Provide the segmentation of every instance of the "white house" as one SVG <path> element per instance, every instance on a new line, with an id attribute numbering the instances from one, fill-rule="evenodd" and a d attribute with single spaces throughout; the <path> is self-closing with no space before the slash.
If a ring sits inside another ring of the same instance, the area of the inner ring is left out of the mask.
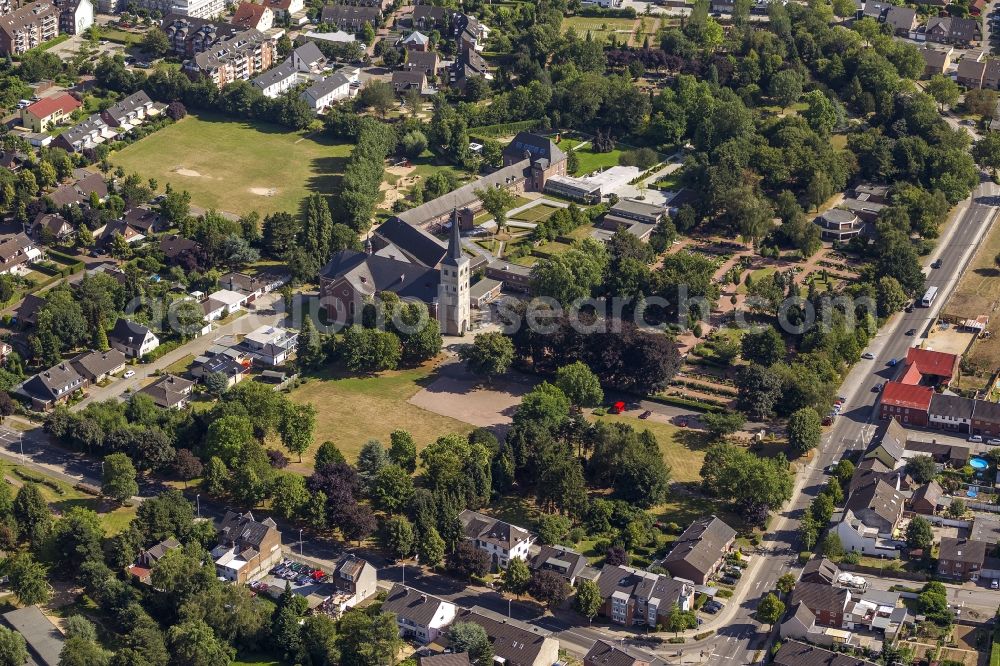
<path id="1" fill-rule="evenodd" d="M 128 357 L 140 358 L 156 349 L 160 343 L 158 337 L 147 327 L 120 317 L 108 337 L 108 342 L 113 348 L 122 352 Z"/>
<path id="2" fill-rule="evenodd" d="M 202 304 L 202 306 L 206 321 L 212 321 L 217 320 L 241 310 L 247 301 L 247 295 L 226 289 L 222 289 L 212 293 L 208 297 Z"/>
<path id="3" fill-rule="evenodd" d="M 400 636 L 406 639 L 414 640 L 424 644 L 435 640 L 446 626 L 455 620 L 457 609 L 454 604 L 396 583 L 382 605 L 382 610 L 395 614 Z"/>
<path id="4" fill-rule="evenodd" d="M 343 74 L 338 72 L 318 81 L 301 93 L 300 98 L 308 104 L 314 112 L 319 113 L 334 103 L 351 96 L 351 81 Z"/>
<path id="5" fill-rule="evenodd" d="M 264 325 L 245 335 L 243 339 L 237 348 L 245 352 L 256 361 L 271 366 L 282 365 L 295 352 L 298 334 L 283 328 Z"/>
<path id="6" fill-rule="evenodd" d="M 530 548 L 536 536 L 524 529 L 471 510 L 463 510 L 459 517 L 465 538 L 473 542 L 477 548 L 486 552 L 490 556 L 493 569 L 504 569 L 512 558 L 527 560 Z"/>
<path id="7" fill-rule="evenodd" d="M 880 479 L 873 479 L 870 483 L 853 491 L 846 502 L 842 519 L 835 528 L 845 551 L 894 558 L 898 558 L 902 542 L 896 539 L 895 531 L 901 517 L 904 506 L 904 498 L 893 486 Z"/>

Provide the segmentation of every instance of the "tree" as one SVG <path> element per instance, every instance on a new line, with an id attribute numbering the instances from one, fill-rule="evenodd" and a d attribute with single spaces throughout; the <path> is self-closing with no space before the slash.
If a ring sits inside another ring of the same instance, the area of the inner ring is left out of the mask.
<path id="1" fill-rule="evenodd" d="M 0 627 L 0 666 L 23 666 L 28 660 L 28 654 L 25 640 L 20 634 L 5 627 Z"/>
<path id="2" fill-rule="evenodd" d="M 518 558 L 514 558 L 509 561 L 506 569 L 503 574 L 503 579 L 501 584 L 503 591 L 519 597 L 526 592 L 531 581 L 531 572 L 526 562 Z"/>
<path id="3" fill-rule="evenodd" d="M 941 582 L 932 581 L 925 584 L 917 599 L 918 611 L 936 624 L 946 627 L 950 626 L 954 620 L 953 612 L 948 603 L 947 596 L 947 590 Z"/>
<path id="4" fill-rule="evenodd" d="M 32 483 L 26 483 L 19 489 L 12 506 L 12 512 L 18 528 L 18 532 L 22 538 L 26 538 L 32 543 L 39 543 L 49 532 L 51 525 L 51 513 L 36 484 Z"/>
<path id="5" fill-rule="evenodd" d="M 362 447 L 359 453 L 358 460 L 356 465 L 359 477 L 368 484 L 372 483 L 380 470 L 384 467 L 390 464 L 388 455 L 385 450 L 383 445 L 378 440 L 372 439 L 366 442 Z"/>
<path id="6" fill-rule="evenodd" d="M 995 173 L 1000 166 L 1000 133 L 996 132 L 987 132 L 982 138 L 973 145 L 972 152 L 972 156 L 979 165 L 990 170 Z"/>
<path id="7" fill-rule="evenodd" d="M 171 627 L 168 632 L 168 643 L 172 659 L 171 663 L 180 666 L 227 666 L 235 658 L 235 650 L 218 639 L 211 628 L 203 622 L 197 621 L 189 621 Z"/>
<path id="8" fill-rule="evenodd" d="M 391 516 L 382 523 L 380 534 L 382 546 L 397 560 L 404 560 L 412 554 L 414 541 L 414 531 L 410 522 L 405 516 Z"/>
<path id="9" fill-rule="evenodd" d="M 776 588 L 785 595 L 789 594 L 793 589 L 797 580 L 794 574 L 790 573 L 786 573 L 779 577 L 776 583 Z"/>
<path id="10" fill-rule="evenodd" d="M 925 86 L 925 90 L 938 104 L 942 110 L 957 103 L 961 94 L 961 89 L 957 83 L 950 78 L 940 74 L 931 77 Z"/>
<path id="11" fill-rule="evenodd" d="M 105 457 L 102 466 L 103 471 L 102 482 L 102 494 L 122 504 L 138 493 L 137 472 L 130 458 L 126 454 L 116 453 Z"/>
<path id="12" fill-rule="evenodd" d="M 493 216 L 498 233 L 504 231 L 506 226 L 506 214 L 509 209 L 515 205 L 516 198 L 507 188 L 493 187 L 482 189 L 477 189 L 475 193 L 488 213 Z"/>
<path id="13" fill-rule="evenodd" d="M 399 338 L 391 332 L 365 328 L 355 325 L 348 328 L 344 336 L 344 358 L 349 370 L 359 373 L 375 373 L 396 368 L 402 356 L 402 348 Z"/>
<path id="14" fill-rule="evenodd" d="M 157 27 L 154 27 L 147 31 L 141 43 L 141 48 L 155 58 L 161 57 L 169 51 L 170 45 L 168 38 L 164 31 Z"/>
<path id="15" fill-rule="evenodd" d="M 756 612 L 758 621 L 771 625 L 777 623 L 784 613 L 785 605 L 774 593 L 769 593 L 762 598 L 758 604 Z"/>
<path id="16" fill-rule="evenodd" d="M 764 366 L 770 366 L 784 358 L 786 352 L 784 340 L 776 329 L 770 325 L 745 333 L 741 340 L 741 356 L 747 361 Z"/>
<path id="17" fill-rule="evenodd" d="M 906 542 L 908 547 L 912 549 L 924 549 L 926 553 L 933 543 L 933 532 L 930 523 L 926 519 L 921 516 L 916 516 L 910 522 L 907 527 L 906 534 Z"/>
<path id="18" fill-rule="evenodd" d="M 411 158 L 419 157 L 428 147 L 428 140 L 425 134 L 419 130 L 415 130 L 404 134 L 400 141 L 400 146 L 404 155 Z"/>
<path id="19" fill-rule="evenodd" d="M 108 666 L 111 654 L 106 651 L 95 641 L 78 636 L 67 638 L 60 654 L 59 666 Z"/>
<path id="20" fill-rule="evenodd" d="M 410 474 L 397 465 L 388 463 L 376 472 L 370 486 L 370 496 L 375 507 L 390 514 L 397 512 L 407 505 L 414 492 L 413 481 Z"/>
<path id="21" fill-rule="evenodd" d="M 411 474 L 416 470 L 416 445 L 411 434 L 404 430 L 395 430 L 390 435 L 390 448 L 388 454 L 389 458 L 392 462 Z"/>
<path id="22" fill-rule="evenodd" d="M 802 75 L 796 71 L 791 69 L 787 69 L 779 72 L 772 76 L 769 88 L 769 93 L 771 97 L 783 110 L 797 101 L 802 96 L 803 82 Z"/>
<path id="23" fill-rule="evenodd" d="M 202 377 L 202 381 L 207 391 L 214 396 L 221 396 L 229 387 L 229 380 L 226 374 L 222 372 L 207 372 Z"/>
<path id="24" fill-rule="evenodd" d="M 589 624 L 598 613 L 603 604 L 603 599 L 601 595 L 600 589 L 596 582 L 589 580 L 582 580 L 577 586 L 574 602 L 574 607 L 577 612 L 587 618 Z"/>
<path id="25" fill-rule="evenodd" d="M 200 459 L 195 456 L 188 448 L 177 449 L 174 459 L 172 467 L 174 474 L 179 478 L 185 482 L 185 488 L 187 482 L 199 477 L 203 471 L 203 465 Z"/>
<path id="26" fill-rule="evenodd" d="M 570 399 L 571 404 L 580 407 L 595 407 L 603 401 L 604 395 L 599 379 L 587 365 L 580 360 L 557 369 L 555 385 Z"/>
<path id="27" fill-rule="evenodd" d="M 462 540 L 448 558 L 448 567 L 461 578 L 484 577 L 490 570 L 490 558 L 486 552 L 476 547 L 472 542 Z"/>
<path id="28" fill-rule="evenodd" d="M 36 561 L 30 553 L 19 553 L 7 561 L 7 573 L 11 590 L 23 605 L 32 605 L 45 603 L 51 596 L 52 590 L 48 582 L 48 568 Z"/>
<path id="29" fill-rule="evenodd" d="M 316 368 L 321 364 L 324 358 L 322 342 L 310 316 L 305 316 L 298 337 L 296 354 L 298 366 L 302 369 L 307 370 Z"/>
<path id="30" fill-rule="evenodd" d="M 437 567 L 443 560 L 445 553 L 445 543 L 436 528 L 432 527 L 426 529 L 423 533 L 418 535 L 416 547 L 420 560 L 424 565 L 433 568 Z"/>
<path id="31" fill-rule="evenodd" d="M 744 415 L 738 411 L 709 413 L 703 414 L 699 418 L 709 432 L 716 438 L 722 438 L 740 430 L 744 425 L 746 420 Z"/>
<path id="32" fill-rule="evenodd" d="M 879 317 L 887 317 L 903 309 L 909 299 L 905 291 L 896 279 L 890 276 L 884 276 L 878 279 L 876 286 L 876 298 L 878 310 Z"/>
<path id="33" fill-rule="evenodd" d="M 966 513 L 966 503 L 960 498 L 953 498 L 948 510 L 949 515 L 954 518 L 958 518 L 962 516 Z"/>
<path id="34" fill-rule="evenodd" d="M 553 571 L 547 570 L 538 570 L 533 574 L 529 590 L 532 596 L 543 603 L 551 609 L 557 608 L 568 598 L 570 590 L 569 585 L 562 576 Z"/>
<path id="35" fill-rule="evenodd" d="M 388 82 L 374 79 L 370 79 L 361 90 L 357 96 L 356 103 L 363 108 L 372 108 L 384 118 L 389 111 L 395 106 L 395 95 L 392 87 Z"/>
<path id="36" fill-rule="evenodd" d="M 278 429 L 282 442 L 291 453 L 297 454 L 301 463 L 303 453 L 312 445 L 313 435 L 316 419 L 316 408 L 311 404 L 294 404 L 286 401 L 282 410 L 282 416 L 278 425 Z"/>
<path id="37" fill-rule="evenodd" d="M 448 637 L 450 645 L 455 653 L 468 653 L 470 663 L 479 666 L 492 666 L 494 653 L 491 640 L 482 626 L 472 622 L 456 622 L 448 629 Z"/>
<path id="38" fill-rule="evenodd" d="M 937 467 L 932 457 L 928 455 L 918 455 L 907 460 L 905 470 L 919 484 L 925 484 L 934 479 L 937 474 Z"/>
<path id="39" fill-rule="evenodd" d="M 496 375 L 504 374 L 509 370 L 514 358 L 514 346 L 510 338 L 496 331 L 476 335 L 472 345 L 465 345 L 459 349 L 459 356 L 473 373 L 491 378 Z"/>
<path id="40" fill-rule="evenodd" d="M 56 562 L 66 568 L 78 566 L 85 562 L 102 558 L 101 544 L 104 534 L 100 520 L 94 511 L 77 506 L 72 508 L 54 525 L 52 542 L 55 550 Z"/>
<path id="41" fill-rule="evenodd" d="M 821 547 L 821 551 L 824 556 L 831 558 L 836 558 L 842 556 L 844 551 L 840 538 L 835 532 L 829 532 L 824 538 Z"/>
<path id="42" fill-rule="evenodd" d="M 568 517 L 554 514 L 545 514 L 540 519 L 538 525 L 539 541 L 544 544 L 557 544 L 563 541 L 567 536 L 572 526 L 572 522 Z"/>
<path id="43" fill-rule="evenodd" d="M 810 407 L 805 407 L 795 411 L 788 419 L 788 433 L 789 443 L 792 449 L 800 453 L 805 453 L 819 445 L 822 433 L 821 421 L 816 411 Z"/>
<path id="44" fill-rule="evenodd" d="M 332 441 L 324 441 L 317 450 L 314 460 L 314 469 L 321 470 L 335 464 L 346 464 L 346 460 L 342 453 Z"/>

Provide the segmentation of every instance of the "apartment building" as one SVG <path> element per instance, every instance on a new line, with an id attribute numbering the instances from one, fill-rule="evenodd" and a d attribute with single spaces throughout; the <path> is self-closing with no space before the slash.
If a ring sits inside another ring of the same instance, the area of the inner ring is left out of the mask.
<path id="1" fill-rule="evenodd" d="M 18 55 L 47 41 L 59 36 L 59 9 L 50 2 L 37 2 L 28 4 L 0 17 L 0 55 Z"/>
<path id="2" fill-rule="evenodd" d="M 276 56 L 276 46 L 274 40 L 256 29 L 238 33 L 226 40 L 217 43 L 210 48 L 196 55 L 184 67 L 190 71 L 197 72 L 213 81 L 220 88 L 235 80 L 249 80 L 256 75 L 269 69 L 273 66 Z"/>

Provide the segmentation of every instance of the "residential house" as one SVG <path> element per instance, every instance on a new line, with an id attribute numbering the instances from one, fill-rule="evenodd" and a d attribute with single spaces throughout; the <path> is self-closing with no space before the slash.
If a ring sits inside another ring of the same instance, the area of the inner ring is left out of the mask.
<path id="1" fill-rule="evenodd" d="M 688 582 L 630 567 L 605 564 L 597 580 L 603 602 L 599 613 L 614 623 L 629 626 L 642 625 L 655 626 L 664 622 L 674 604 L 683 610 L 693 609 L 694 586 Z"/>
<path id="2" fill-rule="evenodd" d="M 927 41 L 945 44 L 952 44 L 965 47 L 971 46 L 979 41 L 981 36 L 979 23 L 978 19 L 947 17 L 933 17 L 928 20 L 924 30 L 924 34 Z"/>
<path id="3" fill-rule="evenodd" d="M 425 76 L 427 80 L 433 80 L 437 73 L 440 66 L 440 62 L 437 53 L 433 51 L 418 51 L 412 50 L 407 52 L 406 62 L 402 66 L 405 70 L 422 72 Z"/>
<path id="4" fill-rule="evenodd" d="M 821 584 L 831 586 L 835 584 L 840 576 L 840 571 L 836 564 L 824 557 L 817 557 L 808 561 L 804 567 L 799 578 L 800 582 Z"/>
<path id="5" fill-rule="evenodd" d="M 902 489 L 901 474 L 888 467 L 876 458 L 864 458 L 858 464 L 848 486 L 847 495 L 880 479 L 893 486 Z"/>
<path id="6" fill-rule="evenodd" d="M 23 329 L 33 326 L 37 323 L 37 314 L 40 309 L 45 306 L 46 300 L 42 297 L 30 293 L 25 295 L 22 301 L 16 306 L 12 320 L 15 323 Z"/>
<path id="7" fill-rule="evenodd" d="M 906 445 L 908 434 L 906 429 L 893 417 L 883 430 L 877 440 L 864 454 L 863 459 L 876 459 L 880 462 L 889 470 L 894 469 L 902 459 Z"/>
<path id="8" fill-rule="evenodd" d="M 895 35 L 903 37 L 909 36 L 910 32 L 916 29 L 917 25 L 917 19 L 916 10 L 912 8 L 899 6 L 891 6 L 885 16 L 885 23 L 891 26 Z"/>
<path id="9" fill-rule="evenodd" d="M 814 222 L 820 227 L 822 239 L 835 242 L 845 242 L 861 234 L 865 228 L 865 222 L 853 211 L 842 208 L 832 208 L 815 217 Z"/>
<path id="10" fill-rule="evenodd" d="M 246 377 L 251 365 L 251 361 L 248 357 L 242 360 L 225 353 L 221 353 L 208 356 L 198 356 L 189 368 L 191 375 L 204 380 L 206 376 L 220 374 L 226 377 L 226 387 L 230 388 L 241 382 Z"/>
<path id="11" fill-rule="evenodd" d="M 948 385 L 956 375 L 959 367 L 960 355 L 915 347 L 907 349 L 906 366 L 914 366 L 920 375 L 920 383 L 928 386 Z"/>
<path id="12" fill-rule="evenodd" d="M 63 92 L 42 99 L 20 110 L 20 119 L 23 126 L 34 132 L 44 132 L 50 127 L 67 122 L 74 111 L 82 106 L 81 102 L 70 94 Z"/>
<path id="13" fill-rule="evenodd" d="M 108 126 L 123 132 L 140 125 L 150 117 L 158 115 L 160 111 L 146 93 L 140 90 L 117 102 L 101 112 L 101 117 Z"/>
<path id="14" fill-rule="evenodd" d="M 109 345 L 120 351 L 130 358 L 140 358 L 156 349 L 160 343 L 159 339 L 148 327 L 124 318 L 119 318 L 108 336 Z"/>
<path id="15" fill-rule="evenodd" d="M 700 585 L 706 584 L 711 576 L 719 569 L 732 547 L 736 537 L 736 531 L 730 527 L 717 517 L 713 515 L 694 521 L 675 541 L 671 550 L 659 564 L 675 578 L 682 578 Z"/>
<path id="16" fill-rule="evenodd" d="M 414 31 L 406 37 L 400 40 L 399 44 L 408 52 L 412 51 L 421 52 L 427 52 L 430 48 L 430 41 L 428 37 L 419 31 Z"/>
<path id="17" fill-rule="evenodd" d="M 224 274 L 219 280 L 219 286 L 224 289 L 245 294 L 247 303 L 252 303 L 263 294 L 269 293 L 287 283 L 290 278 L 288 274 L 273 272 L 260 272 L 253 276 L 237 272 Z"/>
<path id="18" fill-rule="evenodd" d="M 159 238 L 159 249 L 165 257 L 167 263 L 172 265 L 185 264 L 191 261 L 196 261 L 202 250 L 201 245 L 197 242 L 175 234 Z"/>
<path id="19" fill-rule="evenodd" d="M 319 48 L 314 42 L 305 42 L 293 50 L 288 59 L 300 72 L 311 74 L 321 74 L 327 67 L 328 61 Z"/>
<path id="20" fill-rule="evenodd" d="M 423 71 L 417 70 L 397 70 L 392 73 L 391 84 L 395 93 L 400 94 L 410 90 L 415 90 L 422 93 L 427 89 L 427 76 Z"/>
<path id="21" fill-rule="evenodd" d="M 61 34 L 77 35 L 81 34 L 93 25 L 95 17 L 94 4 L 89 0 L 56 0 L 56 4 L 60 11 L 59 18 L 59 30 Z"/>
<path id="22" fill-rule="evenodd" d="M 861 658 L 842 653 L 834 652 L 823 648 L 793 640 L 783 643 L 772 659 L 773 666 L 877 666 L 876 662 L 869 661 Z"/>
<path id="23" fill-rule="evenodd" d="M 264 4 L 270 8 L 274 14 L 275 18 L 288 19 L 304 10 L 304 0 L 264 0 Z"/>
<path id="24" fill-rule="evenodd" d="M 840 629 L 823 627 L 817 623 L 815 614 L 803 603 L 800 602 L 790 607 L 792 612 L 786 615 L 786 619 L 779 624 L 779 636 L 783 641 L 791 639 L 803 640 L 813 644 L 826 645 L 831 645 L 836 642 L 846 642 L 847 636 L 841 637 L 841 641 L 835 641 L 833 636 L 839 633 L 847 633 Z"/>
<path id="25" fill-rule="evenodd" d="M 939 546 L 937 568 L 938 575 L 964 581 L 977 581 L 981 573 L 985 561 L 988 544 L 984 542 L 966 538 L 942 537 Z"/>
<path id="26" fill-rule="evenodd" d="M 468 652 L 462 652 L 460 653 L 445 653 L 428 656 L 419 656 L 419 666 L 471 666 Z"/>
<path id="27" fill-rule="evenodd" d="M 252 29 L 264 32 L 272 28 L 274 21 L 274 13 L 272 9 L 266 5 L 249 2 L 241 2 L 238 6 L 235 13 L 230 19 L 230 23 L 240 30 L 248 30 Z"/>
<path id="28" fill-rule="evenodd" d="M 653 655 L 633 647 L 622 644 L 617 644 L 604 640 L 597 640 L 584 657 L 584 666 L 666 666 L 667 662 Z"/>
<path id="29" fill-rule="evenodd" d="M 959 61 L 956 78 L 957 82 L 969 88 L 976 89 L 983 87 L 983 81 L 986 68 L 986 61 L 970 55 L 963 58 Z"/>
<path id="30" fill-rule="evenodd" d="M 989 438 L 1000 436 L 1000 403 L 997 403 L 981 400 L 976 402 L 972 422 L 972 427 L 971 434 L 979 435 L 985 438 Z"/>
<path id="31" fill-rule="evenodd" d="M 272 67 L 276 58 L 276 47 L 275 40 L 260 31 L 251 29 L 236 34 L 225 40 L 218 42 L 208 49 L 196 55 L 184 65 L 189 72 L 196 72 L 208 78 L 220 88 L 235 80 L 249 80 L 259 73 L 266 71 Z"/>
<path id="32" fill-rule="evenodd" d="M 542 545 L 537 554 L 529 558 L 529 567 L 534 571 L 551 571 L 561 576 L 569 585 L 574 586 L 578 576 L 583 569 L 587 567 L 587 558 L 581 554 L 564 546 L 554 545 Z"/>
<path id="33" fill-rule="evenodd" d="M 28 263 L 37 261 L 43 257 L 43 251 L 25 234 L 21 232 L 0 237 L 0 274 L 25 274 L 28 270 Z"/>
<path id="34" fill-rule="evenodd" d="M 793 589 L 790 603 L 793 607 L 798 604 L 804 605 L 815 616 L 817 624 L 824 626 L 838 628 L 844 627 L 844 618 L 850 598 L 850 591 L 845 588 L 837 587 L 821 583 L 805 582 L 799 581 Z"/>
<path id="35" fill-rule="evenodd" d="M 475 623 L 483 628 L 492 644 L 495 663 L 507 666 L 551 666 L 559 661 L 559 641 L 548 631 L 535 626 L 474 605 L 473 609 L 460 609 L 454 619 L 455 623 Z"/>
<path id="36" fill-rule="evenodd" d="M 520 292 L 527 292 L 530 288 L 530 269 L 521 265 L 508 263 L 499 258 L 490 263 L 485 269 L 485 276 L 502 282 L 505 289 Z"/>
<path id="37" fill-rule="evenodd" d="M 266 325 L 264 325 L 245 335 L 237 348 L 247 353 L 255 361 L 271 367 L 282 365 L 295 353 L 298 338 L 298 334 L 287 329 Z"/>
<path id="38" fill-rule="evenodd" d="M 352 80 L 343 73 L 338 72 L 317 81 L 300 94 L 300 98 L 307 103 L 314 112 L 321 113 L 334 103 L 350 97 L 352 93 Z"/>
<path id="39" fill-rule="evenodd" d="M 300 73 L 292 63 L 287 61 L 261 74 L 253 79 L 253 85 L 260 89 L 264 96 L 272 99 L 280 96 L 300 83 Z"/>
<path id="40" fill-rule="evenodd" d="M 256 521 L 250 511 L 241 514 L 229 511 L 222 520 L 218 534 L 218 545 L 211 552 L 218 576 L 239 584 L 245 584 L 261 577 L 282 560 L 281 544 L 282 538 L 275 522 L 270 517 L 261 522 Z"/>
<path id="41" fill-rule="evenodd" d="M 48 1 L 40 1 L 24 5 L 0 16 L 0 55 L 19 55 L 52 39 L 59 35 L 59 9 Z"/>
<path id="42" fill-rule="evenodd" d="M 53 146 L 62 148 L 72 153 L 79 153 L 97 146 L 114 137 L 117 133 L 105 123 L 100 114 L 95 113 L 83 121 L 59 134 L 53 141 Z"/>
<path id="43" fill-rule="evenodd" d="M 190 380 L 182 378 L 169 374 L 160 377 L 150 384 L 138 390 L 136 394 L 141 394 L 149 396 L 157 406 L 166 409 L 182 409 L 186 407 L 195 382 Z"/>
<path id="44" fill-rule="evenodd" d="M 426 32 L 437 30 L 443 33 L 450 27 L 451 19 L 453 12 L 449 8 L 427 4 L 420 4 L 415 6 L 412 15 L 412 24 L 415 29 Z"/>
<path id="45" fill-rule="evenodd" d="M 382 605 L 382 610 L 395 615 L 401 638 L 425 644 L 436 639 L 443 629 L 455 619 L 457 609 L 454 604 L 396 583 Z"/>
<path id="46" fill-rule="evenodd" d="M 943 495 L 943 490 L 936 480 L 933 480 L 928 483 L 918 488 L 912 495 L 909 501 L 909 508 L 915 513 L 923 515 L 935 515 L 937 508 L 941 503 L 941 499 Z"/>
<path id="47" fill-rule="evenodd" d="M 62 362 L 33 376 L 14 389 L 16 394 L 30 401 L 31 408 L 37 411 L 46 410 L 61 402 L 65 402 L 78 390 L 82 391 L 89 385 L 89 381 L 80 375 L 70 363 Z"/>
<path id="48" fill-rule="evenodd" d="M 182 58 L 189 58 L 211 48 L 220 42 L 229 39 L 238 31 L 235 25 L 173 14 L 169 14 L 162 21 L 161 28 L 167 36 L 172 53 Z"/>
<path id="49" fill-rule="evenodd" d="M 60 656 L 64 646 L 65 640 L 63 635 L 59 628 L 43 614 L 37 605 L 32 605 L 4 612 L 2 616 L 4 624 L 23 638 L 28 651 L 28 659 L 26 663 L 32 666 L 57 666 L 61 663 Z"/>
<path id="50" fill-rule="evenodd" d="M 96 195 L 98 201 L 105 201 L 109 194 L 107 183 L 101 173 L 89 173 L 71 184 L 62 185 L 46 196 L 54 206 L 59 207 L 87 203 L 91 199 L 92 195 Z"/>
<path id="51" fill-rule="evenodd" d="M 91 384 L 96 384 L 105 380 L 110 376 L 124 371 L 127 359 L 123 353 L 115 349 L 111 349 L 107 351 L 93 351 L 80 353 L 70 361 L 75 370 Z"/>
<path id="52" fill-rule="evenodd" d="M 326 4 L 321 11 L 321 22 L 325 24 L 334 25 L 341 30 L 351 33 L 360 33 L 366 23 L 375 30 L 382 24 L 382 13 L 380 7 L 345 4 Z"/>
<path id="53" fill-rule="evenodd" d="M 511 559 L 527 560 L 530 548 L 536 538 L 533 534 L 522 528 L 474 511 L 466 509 L 460 513 L 459 518 L 462 525 L 464 538 L 473 542 L 475 546 L 489 555 L 493 569 L 505 569 Z"/>
<path id="54" fill-rule="evenodd" d="M 934 391 L 930 386 L 909 385 L 890 381 L 884 385 L 880 402 L 880 419 L 894 418 L 900 420 L 904 425 L 927 426 L 927 414 Z"/>
<path id="55" fill-rule="evenodd" d="M 218 320 L 242 310 L 248 301 L 248 295 L 226 289 L 220 289 L 209 295 L 202 305 L 206 321 L 211 321 Z"/>
<path id="56" fill-rule="evenodd" d="M 868 17 L 880 22 L 884 20 L 885 15 L 892 6 L 890 2 L 870 0 L 862 3 L 863 7 L 859 12 L 858 18 Z"/>
<path id="57" fill-rule="evenodd" d="M 986 68 L 984 72 L 983 83 L 983 87 L 995 90 L 1000 88 L 1000 59 L 994 58 L 989 58 L 986 62 Z"/>
<path id="58" fill-rule="evenodd" d="M 882 480 L 875 481 L 851 493 L 845 505 L 841 521 L 835 527 L 845 551 L 856 551 L 868 555 L 875 555 L 893 558 L 898 557 L 902 543 L 895 539 L 895 531 L 904 507 L 904 499 L 896 488 Z"/>
<path id="59" fill-rule="evenodd" d="M 449 78 L 452 87 L 464 91 L 467 83 L 471 78 L 479 77 L 487 81 L 493 80 L 493 75 L 486 60 L 475 49 L 466 49 L 462 51 L 454 62 Z"/>
<path id="60" fill-rule="evenodd" d="M 929 426 L 941 429 L 958 431 L 964 433 L 968 433 L 970 429 L 973 415 L 976 404 L 975 400 L 954 395 L 934 393 L 929 404 L 927 417 Z"/>
<path id="61" fill-rule="evenodd" d="M 971 456 L 969 446 L 962 444 L 940 443 L 935 440 L 928 442 L 924 441 L 908 440 L 906 446 L 907 453 L 931 456 L 937 464 L 950 466 L 954 468 L 961 468 L 966 464 Z"/>
<path id="62" fill-rule="evenodd" d="M 149 549 L 141 550 L 134 563 L 128 567 L 128 572 L 142 583 L 146 584 L 150 584 L 150 578 L 152 569 L 168 552 L 182 548 L 180 542 L 172 537 L 158 543 Z"/>
<path id="63" fill-rule="evenodd" d="M 365 560 L 350 553 L 337 560 L 331 578 L 332 582 L 336 588 L 336 593 L 330 597 L 330 603 L 339 614 L 354 607 L 377 593 L 377 572 L 374 566 Z"/>
<path id="64" fill-rule="evenodd" d="M 122 215 L 121 219 L 126 225 L 135 229 L 147 237 L 163 230 L 164 226 L 164 221 L 161 215 L 157 211 L 152 209 L 147 206 L 140 205 L 131 207 L 125 210 Z"/>
<path id="65" fill-rule="evenodd" d="M 459 12 L 452 17 L 452 32 L 456 42 L 456 46 L 459 52 L 470 50 L 477 52 L 483 51 L 490 32 L 489 28 L 471 15 Z"/>
<path id="66" fill-rule="evenodd" d="M 933 76 L 943 74 L 949 69 L 954 51 L 953 46 L 946 49 L 933 48 L 928 46 L 919 50 L 925 61 L 924 78 L 929 78 Z"/>
<path id="67" fill-rule="evenodd" d="M 31 236 L 44 243 L 49 243 L 67 238 L 75 232 L 74 228 L 67 220 L 57 213 L 38 213 L 32 223 L 30 229 Z"/>

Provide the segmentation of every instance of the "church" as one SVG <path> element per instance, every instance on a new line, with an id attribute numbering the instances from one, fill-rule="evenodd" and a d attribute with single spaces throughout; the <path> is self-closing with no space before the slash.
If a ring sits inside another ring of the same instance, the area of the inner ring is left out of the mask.
<path id="1" fill-rule="evenodd" d="M 431 316 L 438 318 L 443 334 L 460 336 L 469 331 L 471 314 L 470 281 L 473 261 L 463 253 L 456 210 L 453 214 L 448 246 L 440 256 L 435 249 L 439 242 L 431 236 L 434 246 L 425 243 L 412 246 L 410 253 L 388 243 L 376 251 L 369 238 L 364 252 L 345 250 L 338 252 L 320 272 L 320 301 L 328 319 L 340 323 L 351 322 L 367 301 L 384 291 L 394 292 L 403 300 L 418 300 L 427 304 Z M 434 262 L 429 265 L 420 261 L 417 255 Z"/>

